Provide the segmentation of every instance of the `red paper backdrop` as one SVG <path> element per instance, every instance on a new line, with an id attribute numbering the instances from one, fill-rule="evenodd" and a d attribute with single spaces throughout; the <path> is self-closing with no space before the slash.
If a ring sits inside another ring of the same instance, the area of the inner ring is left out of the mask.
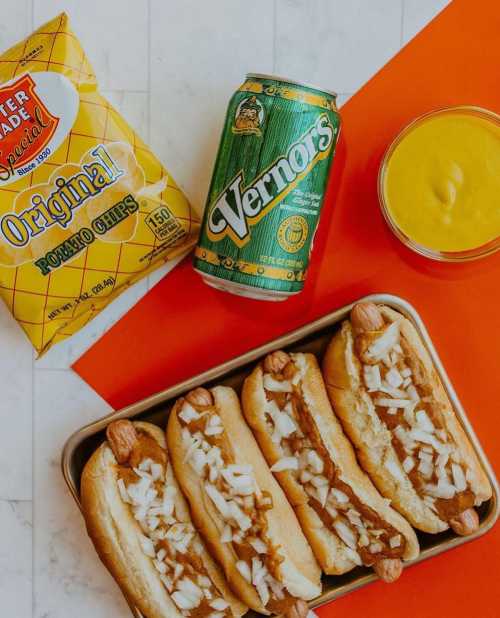
<path id="1" fill-rule="evenodd" d="M 456 0 L 369 82 L 342 108 L 343 134 L 336 158 L 306 288 L 302 295 L 281 304 L 257 302 L 217 292 L 202 284 L 187 260 L 161 282 L 105 336 L 73 366 L 75 370 L 116 409 L 228 359 L 368 293 L 389 292 L 406 298 L 419 310 L 485 450 L 496 469 L 500 469 L 498 403 L 498 356 L 500 349 L 500 254 L 468 265 L 438 264 L 412 254 L 390 235 L 379 212 L 376 188 L 377 172 L 383 152 L 398 131 L 413 118 L 432 109 L 456 104 L 475 104 L 500 112 L 500 3 L 496 0 Z M 352 618 L 388 618 L 405 616 L 423 618 L 464 617 L 498 618 L 500 614 L 500 525 L 483 538 L 407 570 L 399 582 L 391 586 L 378 583 L 345 597 L 319 610 L 320 616 L 346 615 Z"/>

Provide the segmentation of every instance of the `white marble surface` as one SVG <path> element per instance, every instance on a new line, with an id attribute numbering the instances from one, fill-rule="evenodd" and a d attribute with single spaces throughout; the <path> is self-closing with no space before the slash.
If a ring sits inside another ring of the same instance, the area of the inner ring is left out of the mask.
<path id="1" fill-rule="evenodd" d="M 105 93 L 147 141 L 151 143 L 198 209 L 202 207 L 228 98 L 247 71 L 273 72 L 321 84 L 340 93 L 343 102 L 448 3 L 442 0 L 211 0 L 0 0 L 0 49 L 5 49 L 59 11 L 66 10 L 92 61 Z M 58 347 L 36 362 L 30 345 L 4 307 L 0 305 L 0 374 L 2 378 L 0 454 L 0 615 L 18 618 L 120 618 L 128 615 L 128 608 L 87 541 L 79 514 L 62 480 L 59 464 L 61 449 L 70 432 L 110 411 L 108 406 L 67 367 L 122 314 L 165 274 L 165 269 L 137 285 L 72 340 Z"/>

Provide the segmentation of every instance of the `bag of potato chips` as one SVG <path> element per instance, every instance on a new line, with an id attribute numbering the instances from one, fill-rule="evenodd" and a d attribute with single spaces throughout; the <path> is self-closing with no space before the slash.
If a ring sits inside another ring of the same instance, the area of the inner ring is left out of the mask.
<path id="1" fill-rule="evenodd" d="M 161 265 L 194 245 L 200 223 L 185 197 L 157 158 L 98 91 L 95 75 L 78 40 L 69 28 L 67 15 L 62 14 L 0 56 L 0 294 L 40 354 L 80 329 L 127 287 Z"/>

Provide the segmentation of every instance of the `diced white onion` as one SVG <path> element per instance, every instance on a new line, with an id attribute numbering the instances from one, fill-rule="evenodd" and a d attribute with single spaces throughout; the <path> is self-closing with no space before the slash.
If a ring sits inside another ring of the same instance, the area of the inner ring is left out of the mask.
<path id="1" fill-rule="evenodd" d="M 275 379 L 269 374 L 264 374 L 263 381 L 264 387 L 267 391 L 274 392 L 292 392 L 292 386 L 290 382 L 286 380 L 280 381 Z"/>
<path id="2" fill-rule="evenodd" d="M 210 426 L 205 429 L 205 432 L 204 432 L 206 436 L 213 436 L 222 434 L 224 431 L 224 427 L 220 426 Z"/>
<path id="3" fill-rule="evenodd" d="M 357 551 L 354 550 L 349 547 L 345 547 L 344 550 L 345 555 L 353 562 L 358 566 L 362 566 L 362 561 L 360 556 Z"/>
<path id="4" fill-rule="evenodd" d="M 235 489 L 240 489 L 249 486 L 253 486 L 253 477 L 249 474 L 244 474 L 236 475 L 233 471 L 228 468 L 221 470 L 222 475 L 229 485 Z"/>
<path id="5" fill-rule="evenodd" d="M 414 468 L 415 464 L 413 457 L 409 456 L 407 456 L 403 462 L 403 468 L 407 474 Z"/>
<path id="6" fill-rule="evenodd" d="M 156 554 L 153 542 L 148 537 L 142 536 L 141 536 L 139 540 L 142 549 L 145 554 L 150 557 L 155 558 Z"/>
<path id="7" fill-rule="evenodd" d="M 269 601 L 270 599 L 270 595 L 267 584 L 264 580 L 261 580 L 256 586 L 256 588 L 263 606 L 265 607 Z"/>
<path id="8" fill-rule="evenodd" d="M 275 400 L 271 399 L 272 400 L 266 401 L 265 407 L 264 409 L 266 414 L 270 416 L 273 422 L 275 422 L 275 418 L 281 413 L 280 409 L 277 404 Z"/>
<path id="9" fill-rule="evenodd" d="M 417 402 L 413 401 L 411 401 L 409 405 L 404 408 L 404 410 L 403 415 L 406 422 L 412 427 L 416 422 L 414 411 L 417 405 Z"/>
<path id="10" fill-rule="evenodd" d="M 422 449 L 421 449 L 418 454 L 419 459 L 428 463 L 432 464 L 433 460 L 433 455 Z"/>
<path id="11" fill-rule="evenodd" d="M 329 490 L 328 485 L 324 485 L 317 488 L 317 496 L 320 503 L 322 507 L 325 507 L 328 498 Z"/>
<path id="12" fill-rule="evenodd" d="M 178 415 L 184 422 L 188 424 L 193 421 L 200 419 L 200 415 L 186 400 L 183 405 L 181 410 Z"/>
<path id="13" fill-rule="evenodd" d="M 382 551 L 383 550 L 383 546 L 380 542 L 376 541 L 377 542 L 374 542 L 369 545 L 369 552 L 372 554 L 376 554 Z"/>
<path id="14" fill-rule="evenodd" d="M 119 478 L 117 482 L 118 487 L 121 498 L 123 502 L 127 503 L 131 503 L 131 501 L 127 490 L 123 479 Z"/>
<path id="15" fill-rule="evenodd" d="M 252 581 L 253 585 L 257 585 L 265 577 L 267 573 L 267 569 L 259 558 L 253 556 L 252 561 Z"/>
<path id="16" fill-rule="evenodd" d="M 219 415 L 218 414 L 214 414 L 209 418 L 208 425 L 211 426 L 217 426 L 222 424 L 222 421 Z"/>
<path id="17" fill-rule="evenodd" d="M 406 452 L 409 454 L 416 448 L 416 444 L 411 437 L 409 432 L 405 430 L 402 426 L 398 426 L 393 430 L 394 434 L 404 447 Z"/>
<path id="18" fill-rule="evenodd" d="M 332 519 L 336 519 L 338 516 L 338 512 L 336 508 L 327 503 L 325 507 L 325 509 L 327 512 L 332 518 Z"/>
<path id="19" fill-rule="evenodd" d="M 219 611 L 223 611 L 229 607 L 229 604 L 225 599 L 221 598 L 217 598 L 210 601 L 209 605 L 215 610 Z"/>
<path id="20" fill-rule="evenodd" d="M 250 538 L 249 542 L 253 549 L 259 554 L 266 554 L 268 553 L 268 549 L 266 545 L 261 539 L 257 538 Z"/>
<path id="21" fill-rule="evenodd" d="M 186 462 L 191 459 L 192 455 L 199 447 L 202 441 L 202 440 L 194 438 L 186 429 L 187 435 L 183 431 L 183 439 L 186 445 L 188 445 L 182 462 Z"/>
<path id="22" fill-rule="evenodd" d="M 424 410 L 418 410 L 415 414 L 418 426 L 423 430 L 432 433 L 436 430 L 426 411 Z"/>
<path id="23" fill-rule="evenodd" d="M 431 478 L 433 472 L 433 468 L 432 463 L 425 460 L 421 460 L 418 467 L 418 471 L 421 473 L 424 478 L 429 479 Z"/>
<path id="24" fill-rule="evenodd" d="M 359 537 L 359 545 L 362 547 L 367 547 L 369 544 L 369 538 L 366 532 L 361 532 L 360 536 Z"/>
<path id="25" fill-rule="evenodd" d="M 139 470 L 146 472 L 149 472 L 152 464 L 154 463 L 152 459 L 150 458 L 146 458 L 140 462 L 139 467 L 138 465 Z"/>
<path id="26" fill-rule="evenodd" d="M 356 549 L 356 540 L 354 534 L 350 528 L 346 524 L 340 520 L 334 522 L 333 526 L 340 538 L 346 545 L 352 549 Z"/>
<path id="27" fill-rule="evenodd" d="M 441 441 L 446 443 L 447 439 L 447 434 L 445 430 L 443 429 L 439 429 L 435 431 L 437 436 Z"/>
<path id="28" fill-rule="evenodd" d="M 158 551 L 157 556 L 158 561 L 163 561 L 166 555 L 166 550 L 163 548 Z"/>
<path id="29" fill-rule="evenodd" d="M 457 464 L 453 463 L 451 467 L 452 469 L 453 482 L 458 492 L 462 492 L 467 488 L 467 484 L 465 476 L 461 466 Z"/>
<path id="30" fill-rule="evenodd" d="M 174 576 L 174 580 L 176 580 L 176 581 L 181 577 L 184 572 L 184 565 L 180 563 L 178 563 L 175 565 Z"/>
<path id="31" fill-rule="evenodd" d="M 227 524 L 226 524 L 223 529 L 220 539 L 221 543 L 230 543 L 232 540 L 232 532 L 231 527 Z"/>
<path id="32" fill-rule="evenodd" d="M 397 388 L 393 387 L 384 381 L 381 386 L 379 390 L 382 392 L 387 394 L 394 398 L 407 399 L 407 395 L 405 391 Z"/>
<path id="33" fill-rule="evenodd" d="M 409 434 L 411 438 L 417 441 L 432 445 L 435 441 L 435 438 L 429 433 L 419 428 L 414 428 L 410 430 Z"/>
<path id="34" fill-rule="evenodd" d="M 236 567 L 245 580 L 249 583 L 251 583 L 252 577 L 251 571 L 249 565 L 245 562 L 242 560 L 240 560 L 236 562 Z"/>
<path id="35" fill-rule="evenodd" d="M 177 590 L 171 594 L 172 600 L 177 606 L 180 609 L 188 610 L 193 609 L 199 605 L 195 600 L 180 592 Z"/>
<path id="36" fill-rule="evenodd" d="M 183 594 L 196 600 L 198 605 L 201 601 L 204 595 L 202 590 L 200 587 L 187 577 L 185 577 L 177 582 L 177 587 Z"/>
<path id="37" fill-rule="evenodd" d="M 390 547 L 394 549 L 395 548 L 400 546 L 401 544 L 401 536 L 402 535 L 398 534 L 393 536 L 389 539 L 389 543 Z"/>
<path id="38" fill-rule="evenodd" d="M 398 409 L 394 407 L 392 407 L 387 409 L 387 413 L 391 415 L 396 415 L 398 411 Z"/>
<path id="39" fill-rule="evenodd" d="M 394 478 L 399 480 L 404 481 L 405 478 L 401 469 L 400 465 L 391 459 L 387 459 L 384 463 L 384 467 L 389 471 Z"/>
<path id="40" fill-rule="evenodd" d="M 283 457 L 274 464 L 271 468 L 271 472 L 279 472 L 287 470 L 298 470 L 299 466 L 298 458 L 294 457 Z"/>
<path id="41" fill-rule="evenodd" d="M 476 476 L 474 472 L 471 468 L 468 467 L 466 470 L 466 479 L 469 484 L 473 485 L 476 481 Z"/>
<path id="42" fill-rule="evenodd" d="M 420 398 L 416 389 L 414 385 L 412 384 L 407 387 L 406 391 L 411 399 L 414 401 L 418 401 L 421 399 Z"/>
<path id="43" fill-rule="evenodd" d="M 163 562 L 157 561 L 159 560 L 154 560 L 153 563 L 158 572 L 162 574 L 166 574 L 167 570 L 167 565 Z"/>
<path id="44" fill-rule="evenodd" d="M 433 485 L 429 484 L 425 485 L 425 490 L 432 496 L 437 498 L 448 499 L 453 498 L 456 492 L 456 488 L 451 484 L 440 480 L 437 485 Z"/>
<path id="45" fill-rule="evenodd" d="M 346 513 L 346 515 L 350 522 L 354 525 L 359 528 L 363 528 L 365 527 L 358 512 L 351 508 Z"/>
<path id="46" fill-rule="evenodd" d="M 160 574 L 160 578 L 162 582 L 167 589 L 170 593 L 173 591 L 173 583 L 170 577 L 166 576 L 167 575 Z"/>
<path id="47" fill-rule="evenodd" d="M 241 530 L 244 532 L 250 529 L 252 525 L 250 519 L 239 507 L 233 500 L 227 503 L 229 511 L 229 516 L 233 518 L 236 522 Z"/>
<path id="48" fill-rule="evenodd" d="M 401 371 L 401 375 L 403 378 L 407 378 L 411 376 L 412 374 L 412 373 L 411 369 L 407 368 L 405 368 Z"/>
<path id="49" fill-rule="evenodd" d="M 444 469 L 449 459 L 449 455 L 446 453 L 444 453 L 439 455 L 436 462 L 436 466 L 441 469 Z"/>
<path id="50" fill-rule="evenodd" d="M 191 598 L 179 591 L 176 591 L 171 594 L 171 598 L 179 609 L 184 610 L 190 610 L 196 608 L 198 604 L 195 600 Z"/>
<path id="51" fill-rule="evenodd" d="M 350 501 L 349 500 L 348 496 L 343 492 L 342 491 L 335 488 L 331 488 L 331 494 L 336 502 L 340 504 L 346 504 Z"/>
<path id="52" fill-rule="evenodd" d="M 213 446 L 207 454 L 207 460 L 210 465 L 214 465 L 218 468 L 222 468 L 224 464 L 223 459 L 222 461 L 221 451 L 219 447 Z"/>
<path id="53" fill-rule="evenodd" d="M 393 407 L 400 408 L 404 408 L 410 405 L 410 401 L 406 399 L 394 399 L 388 398 L 380 397 L 375 400 L 375 404 L 382 407 L 392 408 Z"/>
<path id="54" fill-rule="evenodd" d="M 207 456 L 205 452 L 201 449 L 197 448 L 193 453 L 191 457 L 190 462 L 195 471 L 200 475 L 202 474 L 204 467 L 207 463 Z"/>
<path id="55" fill-rule="evenodd" d="M 396 368 L 391 368 L 386 374 L 385 378 L 390 386 L 397 388 L 402 384 L 403 380 L 403 378 L 400 373 Z"/>
<path id="56" fill-rule="evenodd" d="M 198 585 L 203 588 L 209 588 L 211 585 L 211 580 L 207 577 L 203 575 L 198 575 L 197 578 Z"/>
<path id="57" fill-rule="evenodd" d="M 313 450 L 307 450 L 307 461 L 313 472 L 317 474 L 321 474 L 324 468 L 324 464 L 322 460 L 317 453 Z"/>
<path id="58" fill-rule="evenodd" d="M 154 481 L 161 479 L 161 478 L 163 474 L 163 467 L 161 464 L 157 463 L 152 463 L 151 466 L 151 474 Z"/>
<path id="59" fill-rule="evenodd" d="M 398 322 L 393 322 L 385 330 L 382 335 L 377 338 L 369 347 L 367 351 L 368 356 L 376 360 L 380 360 L 384 356 L 398 343 L 399 335 L 399 326 Z"/>
<path id="60" fill-rule="evenodd" d="M 303 484 L 305 484 L 311 481 L 313 477 L 313 475 L 305 469 L 301 471 L 300 478 L 300 482 Z"/>
<path id="61" fill-rule="evenodd" d="M 276 429 L 284 438 L 288 437 L 296 431 L 297 427 L 295 423 L 291 417 L 283 411 L 276 419 L 275 424 Z"/>
<path id="62" fill-rule="evenodd" d="M 228 519 L 229 515 L 229 508 L 222 494 L 218 491 L 216 487 L 209 483 L 205 483 L 205 491 L 212 501 L 217 509 L 221 514 L 224 519 Z"/>
<path id="63" fill-rule="evenodd" d="M 316 475 L 318 476 L 314 476 L 311 480 L 311 483 L 317 488 L 328 485 L 329 483 L 328 479 L 325 477 L 321 475 Z"/>
<path id="64" fill-rule="evenodd" d="M 381 379 L 380 370 L 378 365 L 364 365 L 363 372 L 365 384 L 369 391 L 376 391 L 380 388 L 381 384 Z"/>

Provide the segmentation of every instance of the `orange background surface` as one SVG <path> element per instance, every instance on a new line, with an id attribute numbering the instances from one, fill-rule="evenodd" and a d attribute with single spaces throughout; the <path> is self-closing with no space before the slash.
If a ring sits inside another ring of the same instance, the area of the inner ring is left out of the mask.
<path id="1" fill-rule="evenodd" d="M 376 188 L 377 172 L 383 152 L 398 131 L 413 118 L 432 109 L 456 104 L 475 104 L 500 112 L 500 3 L 496 0 L 456 0 L 369 82 L 342 108 L 343 134 L 338 149 L 306 287 L 302 295 L 281 304 L 257 302 L 218 292 L 202 284 L 188 259 L 160 283 L 74 366 L 75 370 L 116 409 L 228 359 L 368 293 L 390 292 L 408 299 L 421 314 L 481 442 L 497 473 L 500 469 L 499 353 L 500 349 L 500 254 L 468 265 L 438 264 L 413 254 L 391 236 L 379 212 Z M 409 569 L 395 585 L 376 583 L 318 610 L 319 616 L 441 618 L 500 617 L 500 523 L 485 537 Z"/>

